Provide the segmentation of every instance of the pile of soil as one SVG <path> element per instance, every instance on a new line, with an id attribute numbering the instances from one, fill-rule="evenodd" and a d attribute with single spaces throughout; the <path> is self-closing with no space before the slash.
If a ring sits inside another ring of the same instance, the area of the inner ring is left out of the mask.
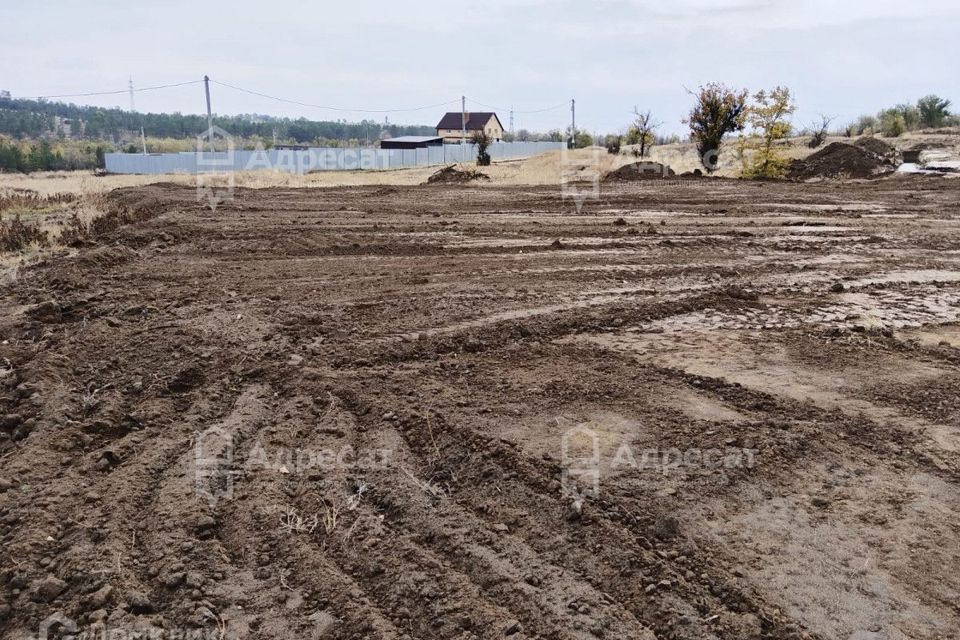
<path id="1" fill-rule="evenodd" d="M 479 180 L 489 180 L 489 176 L 478 171 L 464 170 L 459 170 L 452 165 L 442 168 L 430 176 L 427 181 L 428 184 L 445 184 L 466 183 Z"/>
<path id="2" fill-rule="evenodd" d="M 658 179 L 672 177 L 676 175 L 670 167 L 657 162 L 649 161 L 641 161 L 625 165 L 605 175 L 604 181 L 632 181 L 639 180 Z"/>
<path id="3" fill-rule="evenodd" d="M 882 141 L 875 138 L 864 138 L 853 144 L 834 142 L 803 160 L 794 160 L 789 167 L 788 178 L 804 180 L 815 178 L 870 178 L 894 172 L 899 164 L 896 150 Z"/>
<path id="4" fill-rule="evenodd" d="M 882 159 L 896 166 L 900 164 L 901 158 L 897 149 L 893 146 L 875 137 L 864 137 L 853 143 L 858 147 L 873 154 Z"/>

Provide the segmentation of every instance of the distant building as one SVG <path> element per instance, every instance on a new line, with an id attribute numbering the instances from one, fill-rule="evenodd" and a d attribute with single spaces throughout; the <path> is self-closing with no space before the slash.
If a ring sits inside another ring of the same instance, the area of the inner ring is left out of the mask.
<path id="1" fill-rule="evenodd" d="M 438 146 L 443 144 L 443 138 L 436 136 L 402 136 L 381 140 L 380 149 L 408 149 L 425 148 L 431 146 Z"/>
<path id="2" fill-rule="evenodd" d="M 503 126 L 494 112 L 466 112 L 465 116 L 466 122 L 466 136 L 468 140 L 477 132 L 484 131 L 494 141 L 502 140 L 504 132 Z M 464 115 L 460 112 L 447 112 L 436 127 L 438 136 L 442 137 L 445 142 L 460 142 L 463 137 L 463 123 Z"/>

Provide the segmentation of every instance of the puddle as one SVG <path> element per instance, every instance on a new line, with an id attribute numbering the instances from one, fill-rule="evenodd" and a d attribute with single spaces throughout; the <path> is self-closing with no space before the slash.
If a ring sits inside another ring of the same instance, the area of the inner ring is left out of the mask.
<path id="1" fill-rule="evenodd" d="M 881 275 L 848 282 L 849 286 L 860 287 L 878 284 L 899 283 L 921 283 L 944 282 L 960 282 L 960 271 L 930 269 L 923 270 L 894 271 Z"/>
<path id="2" fill-rule="evenodd" d="M 925 346 L 939 346 L 944 342 L 955 348 L 960 348 L 960 325 L 948 325 L 925 327 L 921 329 L 908 330 L 903 332 L 900 337 L 906 339 L 915 339 Z"/>
<path id="3" fill-rule="evenodd" d="M 887 207 L 881 203 L 875 202 L 857 202 L 855 203 L 817 204 L 803 203 L 762 203 L 755 206 L 759 207 L 779 209 L 807 211 L 834 212 L 841 212 L 845 211 L 856 212 L 870 211 L 873 212 L 883 212 L 887 210 Z"/>

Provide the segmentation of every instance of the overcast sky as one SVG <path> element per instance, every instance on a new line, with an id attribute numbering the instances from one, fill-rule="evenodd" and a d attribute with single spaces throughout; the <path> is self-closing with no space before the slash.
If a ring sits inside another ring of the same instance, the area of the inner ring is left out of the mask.
<path id="1" fill-rule="evenodd" d="M 459 95 L 467 94 L 471 111 L 494 106 L 507 127 L 510 106 L 516 108 L 515 126 L 544 131 L 569 124 L 569 105 L 541 113 L 519 113 L 577 100 L 577 125 L 600 134 L 626 128 L 634 105 L 652 110 L 668 132 L 681 132 L 691 99 L 685 90 L 713 80 L 752 90 L 784 83 L 794 91 L 799 109 L 794 122 L 801 126 L 823 113 L 843 121 L 934 92 L 960 104 L 960 35 L 960 4 L 954 0 L 658 0 L 537 0 L 333 2 L 211 2 L 176 0 L 162 2 L 6 0 L 0 8 L 2 26 L 0 88 L 22 97 L 126 89 L 129 75 L 141 87 L 194 80 L 206 75 L 222 82 L 300 102 L 356 109 L 399 109 L 454 101 L 449 110 L 459 110 Z M 213 85 L 213 108 L 218 114 L 261 113 L 324 119 L 383 119 L 384 115 L 332 111 L 281 103 Z M 205 109 L 201 85 L 136 94 L 137 110 L 199 113 Z M 435 125 L 445 106 L 420 111 L 388 114 L 391 122 Z M 83 104 L 129 107 L 129 96 L 124 95 L 64 99 Z"/>

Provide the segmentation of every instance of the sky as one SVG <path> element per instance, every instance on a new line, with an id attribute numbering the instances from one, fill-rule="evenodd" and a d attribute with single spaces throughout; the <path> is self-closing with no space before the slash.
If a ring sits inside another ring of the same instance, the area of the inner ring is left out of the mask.
<path id="1" fill-rule="evenodd" d="M 687 90 L 712 81 L 752 91 L 784 84 L 793 91 L 798 109 L 793 122 L 800 128 L 826 114 L 842 122 L 935 92 L 960 106 L 959 39 L 960 3 L 953 1 L 903 0 L 521 0 L 337 2 L 161 1 L 138 3 L 116 0 L 4 2 L 0 7 L 4 36 L 0 41 L 0 87 L 21 98 L 127 89 L 130 76 L 137 88 L 199 80 L 206 74 L 214 81 L 304 104 L 282 102 L 212 84 L 213 111 L 222 114 L 254 113 L 331 120 L 390 119 L 391 123 L 435 125 L 445 110 L 459 110 L 463 94 L 471 111 L 495 110 L 506 128 L 512 106 L 515 127 L 543 131 L 570 125 L 570 98 L 576 99 L 577 127 L 600 134 L 626 131 L 635 107 L 652 112 L 665 133 L 682 133 L 692 99 Z M 138 111 L 203 113 L 205 106 L 202 83 L 135 94 Z M 125 94 L 66 98 L 67 103 L 129 107 L 129 96 Z M 385 113 L 375 111 L 419 108 L 425 109 Z"/>

